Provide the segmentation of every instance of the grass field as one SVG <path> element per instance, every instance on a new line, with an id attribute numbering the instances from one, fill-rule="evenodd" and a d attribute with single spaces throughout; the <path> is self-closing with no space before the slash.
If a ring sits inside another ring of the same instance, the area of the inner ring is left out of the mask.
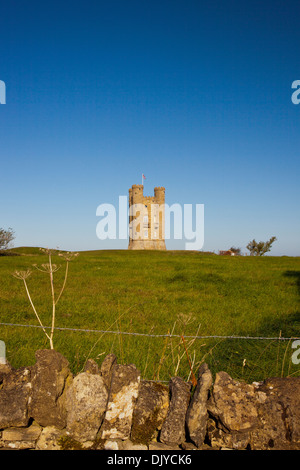
<path id="1" fill-rule="evenodd" d="M 292 341 L 209 338 L 193 340 L 187 336 L 225 336 L 300 337 L 300 258 L 282 257 L 225 257 L 188 251 L 140 252 L 123 250 L 82 252 L 69 266 L 69 274 L 65 290 L 57 306 L 56 327 L 133 332 L 157 335 L 174 334 L 179 336 L 173 338 L 56 330 L 54 336 L 54 347 L 67 358 L 74 373 L 79 373 L 89 356 L 100 363 L 107 353 L 113 352 L 118 358 L 118 363 L 135 363 L 144 378 L 166 380 L 176 374 L 186 379 L 190 377 L 190 362 L 195 375 L 201 362 L 206 361 L 214 372 L 224 370 L 235 378 L 247 381 L 260 380 L 269 376 L 300 375 L 300 367 L 292 363 Z M 0 323 L 39 325 L 27 298 L 23 282 L 11 276 L 14 271 L 32 268 L 32 273 L 27 281 L 36 308 L 45 325 L 51 325 L 51 296 L 49 276 L 33 268 L 33 264 L 48 263 L 47 257 L 36 248 L 18 248 L 13 251 L 19 256 L 0 256 Z M 36 350 L 50 347 L 42 329 L 0 325 L 0 339 L 5 341 L 8 361 L 15 367 L 34 364 Z M 64 278 L 64 260 L 54 255 L 52 262 L 63 265 L 54 275 L 55 288 L 58 293 Z"/>

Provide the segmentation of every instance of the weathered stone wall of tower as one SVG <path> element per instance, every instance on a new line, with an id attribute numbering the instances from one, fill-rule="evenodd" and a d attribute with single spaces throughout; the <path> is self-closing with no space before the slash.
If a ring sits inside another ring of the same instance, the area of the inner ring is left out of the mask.
<path id="1" fill-rule="evenodd" d="M 165 222 L 164 208 L 165 200 L 165 188 L 161 187 L 154 188 L 154 197 L 144 196 L 143 191 L 143 185 L 134 185 L 129 190 L 129 244 L 128 249 L 145 250 L 166 250 L 164 226 Z"/>
<path id="2" fill-rule="evenodd" d="M 158 220 L 159 228 L 159 233 L 158 235 L 160 241 L 161 239 L 165 245 L 165 207 L 164 209 L 165 201 L 165 188 L 163 187 L 155 187 L 154 190 L 154 196 L 155 202 L 158 206 L 158 210 L 156 216 Z M 164 249 L 166 248 L 162 248 L 160 249 Z"/>

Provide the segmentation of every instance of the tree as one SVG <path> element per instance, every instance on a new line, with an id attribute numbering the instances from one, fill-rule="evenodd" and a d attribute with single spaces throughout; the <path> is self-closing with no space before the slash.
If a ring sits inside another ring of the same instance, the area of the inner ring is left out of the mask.
<path id="1" fill-rule="evenodd" d="M 11 245 L 11 244 L 15 237 L 14 234 L 13 230 L 10 228 L 7 230 L 0 228 L 0 252 L 2 252 L 8 249 Z"/>
<path id="2" fill-rule="evenodd" d="M 270 251 L 272 244 L 278 239 L 274 236 L 267 241 L 265 242 L 259 241 L 261 242 L 256 242 L 256 240 L 254 239 L 248 243 L 247 247 L 246 248 L 250 251 L 250 255 L 253 256 L 262 256 L 266 253 Z"/>
<path id="3" fill-rule="evenodd" d="M 231 251 L 236 255 L 241 255 L 241 250 L 240 248 L 232 247 L 231 246 L 230 251 Z"/>

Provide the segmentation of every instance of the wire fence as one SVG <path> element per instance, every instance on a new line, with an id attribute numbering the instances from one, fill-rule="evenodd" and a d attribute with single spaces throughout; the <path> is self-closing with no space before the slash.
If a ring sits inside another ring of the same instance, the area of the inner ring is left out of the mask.
<path id="1" fill-rule="evenodd" d="M 299 340 L 300 336 L 274 336 L 228 335 L 202 335 L 179 334 L 172 330 L 165 333 L 126 331 L 119 329 L 102 329 L 67 327 L 55 326 L 54 331 L 70 333 L 67 338 L 63 335 L 57 335 L 56 342 L 57 348 L 69 361 L 72 369 L 75 373 L 82 370 L 87 359 L 92 358 L 97 360 L 112 351 L 117 356 L 121 363 L 133 363 L 140 369 L 143 377 L 148 380 L 167 382 L 169 378 L 176 375 L 188 379 L 197 374 L 197 370 L 202 362 L 207 362 L 213 373 L 223 370 L 233 377 L 247 381 L 262 380 L 267 377 L 280 376 L 300 375 L 300 349 L 298 363 L 293 362 L 292 356 L 295 352 L 293 342 Z M 21 323 L 0 322 L 0 328 L 3 327 L 1 338 L 8 341 L 10 356 L 16 363 L 22 365 L 34 355 L 34 344 L 41 346 L 41 340 L 36 337 L 34 331 L 49 330 L 53 327 Z M 34 337 L 28 335 L 10 334 L 9 330 L 14 328 L 33 330 Z M 80 333 L 86 336 L 77 339 Z M 96 339 L 89 336 L 98 335 Z"/>
<path id="2" fill-rule="evenodd" d="M 110 330 L 88 329 L 77 328 L 63 327 L 53 327 L 54 330 L 62 331 L 83 332 L 90 333 L 113 334 L 135 336 L 158 338 L 182 338 L 183 335 L 175 334 L 155 334 L 145 333 L 131 332 L 127 332 L 120 330 Z M 273 341 L 277 340 L 284 341 L 290 341 L 300 339 L 300 337 L 283 337 L 279 335 L 278 337 L 251 336 L 225 335 L 184 335 L 184 339 L 230 339 L 239 340 L 237 339 L 246 340 L 266 340 Z M 49 329 L 53 328 L 50 326 L 46 326 L 22 324 L 6 323 L 0 323 L 0 326 L 22 327 L 29 328 Z"/>

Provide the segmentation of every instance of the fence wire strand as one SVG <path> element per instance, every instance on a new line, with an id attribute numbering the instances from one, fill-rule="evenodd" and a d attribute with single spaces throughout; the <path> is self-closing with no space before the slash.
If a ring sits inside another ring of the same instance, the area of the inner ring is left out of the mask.
<path id="1" fill-rule="evenodd" d="M 87 329 L 64 327 L 56 327 L 53 329 L 61 331 L 83 332 L 90 333 L 113 334 L 135 336 L 139 336 L 155 338 L 182 338 L 182 335 L 174 334 L 149 334 L 145 333 L 129 332 L 109 330 Z M 284 337 L 280 336 L 276 337 L 251 336 L 219 335 L 199 335 L 195 336 L 191 335 L 184 335 L 184 339 L 229 339 L 260 340 L 268 340 L 273 341 L 277 340 L 282 341 L 288 341 L 300 339 L 299 337 Z M 30 325 L 9 323 L 0 323 L 0 326 L 22 327 L 25 328 L 38 328 L 51 329 L 51 326 Z"/>

